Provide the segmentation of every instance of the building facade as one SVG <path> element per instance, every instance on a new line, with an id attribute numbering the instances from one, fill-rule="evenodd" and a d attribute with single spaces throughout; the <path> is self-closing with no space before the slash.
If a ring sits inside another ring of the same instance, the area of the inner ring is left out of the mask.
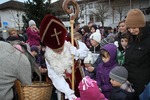
<path id="1" fill-rule="evenodd" d="M 0 4 L 0 27 L 2 28 L 13 27 L 18 29 L 22 28 L 24 24 L 23 25 L 22 16 L 24 13 L 23 8 L 24 10 L 23 6 L 24 7 L 22 2 L 14 1 L 13 0 Z"/>
<path id="2" fill-rule="evenodd" d="M 88 23 L 88 22 L 92 21 L 98 25 L 101 26 L 107 26 L 116 27 L 119 21 L 125 19 L 125 17 L 127 13 L 130 9 L 137 8 L 141 9 L 145 15 L 146 16 L 146 20 L 149 24 L 150 20 L 150 0 L 77 0 L 80 7 L 79 20 L 78 20 L 81 24 L 81 26 L 87 25 Z M 67 21 L 63 21 L 66 27 L 67 26 L 68 28 L 69 24 Z"/>
<path id="3" fill-rule="evenodd" d="M 125 17 L 128 11 L 133 8 L 137 8 L 141 9 L 144 13 L 146 17 L 146 21 L 149 22 L 150 20 L 150 14 L 145 12 L 147 11 L 145 10 L 149 10 L 150 13 L 150 10 L 148 9 L 150 6 L 150 0 L 100 0 L 94 1 L 90 0 L 93 2 L 81 3 L 80 6 L 80 13 L 82 13 L 79 20 L 83 22 L 82 24 L 83 24 L 87 25 L 89 21 L 93 21 L 94 22 L 98 25 L 102 26 L 101 19 L 98 19 L 102 17 L 107 17 L 108 18 L 104 18 L 104 26 L 110 26 L 114 24 L 114 25 L 118 23 L 121 20 L 125 19 Z M 105 12 L 102 14 L 106 14 L 103 16 L 101 14 L 101 12 Z M 97 16 L 97 14 L 98 14 L 101 16 Z M 94 13 L 98 13 L 96 14 Z"/>

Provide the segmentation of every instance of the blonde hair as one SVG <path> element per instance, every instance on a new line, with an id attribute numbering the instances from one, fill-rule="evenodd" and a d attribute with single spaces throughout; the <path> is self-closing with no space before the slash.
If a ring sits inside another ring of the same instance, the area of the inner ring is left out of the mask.
<path id="1" fill-rule="evenodd" d="M 9 36 L 13 30 L 14 31 L 18 34 L 18 31 L 14 28 L 11 28 L 8 30 Z"/>

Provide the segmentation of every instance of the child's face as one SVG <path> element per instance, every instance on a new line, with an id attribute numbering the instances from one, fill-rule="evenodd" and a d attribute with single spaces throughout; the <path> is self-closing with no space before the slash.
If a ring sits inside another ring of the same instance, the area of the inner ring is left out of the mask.
<path id="1" fill-rule="evenodd" d="M 17 36 L 18 35 L 16 31 L 12 31 L 10 34 L 10 36 Z"/>
<path id="2" fill-rule="evenodd" d="M 111 57 L 105 57 L 107 58 L 103 57 L 102 56 L 102 61 L 105 63 L 109 62 L 110 58 Z"/>
<path id="3" fill-rule="evenodd" d="M 128 39 L 126 38 L 122 38 L 121 41 L 121 45 L 125 50 L 128 44 Z"/>
<path id="4" fill-rule="evenodd" d="M 110 81 L 112 85 L 112 86 L 116 87 L 120 87 L 122 84 L 112 79 Z"/>
<path id="5" fill-rule="evenodd" d="M 106 51 L 104 51 L 103 54 L 101 54 L 102 61 L 105 63 L 109 62 L 110 58 L 110 56 L 108 52 Z"/>
<path id="6" fill-rule="evenodd" d="M 82 40 L 82 35 L 78 34 L 79 35 L 74 35 L 74 38 L 77 40 Z"/>
<path id="7" fill-rule="evenodd" d="M 41 48 L 42 51 L 45 51 L 46 49 L 45 45 L 44 47 L 43 45 Z"/>
<path id="8" fill-rule="evenodd" d="M 37 56 L 37 52 L 33 51 L 31 53 L 33 57 Z"/>
<path id="9" fill-rule="evenodd" d="M 91 27 L 91 31 L 92 33 L 96 32 L 95 28 Z"/>
<path id="10" fill-rule="evenodd" d="M 36 25 L 31 25 L 31 28 L 34 28 L 32 29 L 36 28 Z"/>
<path id="11" fill-rule="evenodd" d="M 91 39 L 90 42 L 92 46 L 96 47 L 99 43 L 93 39 Z"/>
<path id="12" fill-rule="evenodd" d="M 86 68 L 91 66 L 92 65 L 88 63 L 84 63 L 84 64 Z"/>
<path id="13" fill-rule="evenodd" d="M 123 33 L 126 32 L 127 29 L 125 23 L 123 22 L 119 24 L 119 32 Z"/>

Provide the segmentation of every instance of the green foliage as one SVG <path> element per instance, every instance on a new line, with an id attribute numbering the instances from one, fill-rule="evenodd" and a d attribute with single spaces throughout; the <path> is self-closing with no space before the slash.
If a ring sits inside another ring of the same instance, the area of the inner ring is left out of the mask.
<path id="1" fill-rule="evenodd" d="M 38 28 L 43 18 L 46 14 L 50 14 L 51 13 L 50 4 L 50 0 L 29 0 L 25 2 L 24 3 L 25 8 L 24 6 L 25 10 L 25 16 L 23 16 L 23 20 L 25 24 L 26 22 L 25 27 L 29 26 L 28 25 L 28 21 L 32 19 L 33 20 L 36 22 Z"/>

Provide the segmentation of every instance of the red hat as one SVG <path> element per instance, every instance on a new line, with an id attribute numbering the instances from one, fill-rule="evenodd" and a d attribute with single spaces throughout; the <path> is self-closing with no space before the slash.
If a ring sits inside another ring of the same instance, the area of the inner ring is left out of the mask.
<path id="1" fill-rule="evenodd" d="M 64 25 L 60 20 L 53 16 L 49 14 L 50 15 L 46 15 L 43 19 L 40 26 L 40 32 L 41 42 L 42 42 L 50 48 L 52 49 L 56 49 L 61 48 L 64 44 L 67 32 L 67 31 Z"/>

